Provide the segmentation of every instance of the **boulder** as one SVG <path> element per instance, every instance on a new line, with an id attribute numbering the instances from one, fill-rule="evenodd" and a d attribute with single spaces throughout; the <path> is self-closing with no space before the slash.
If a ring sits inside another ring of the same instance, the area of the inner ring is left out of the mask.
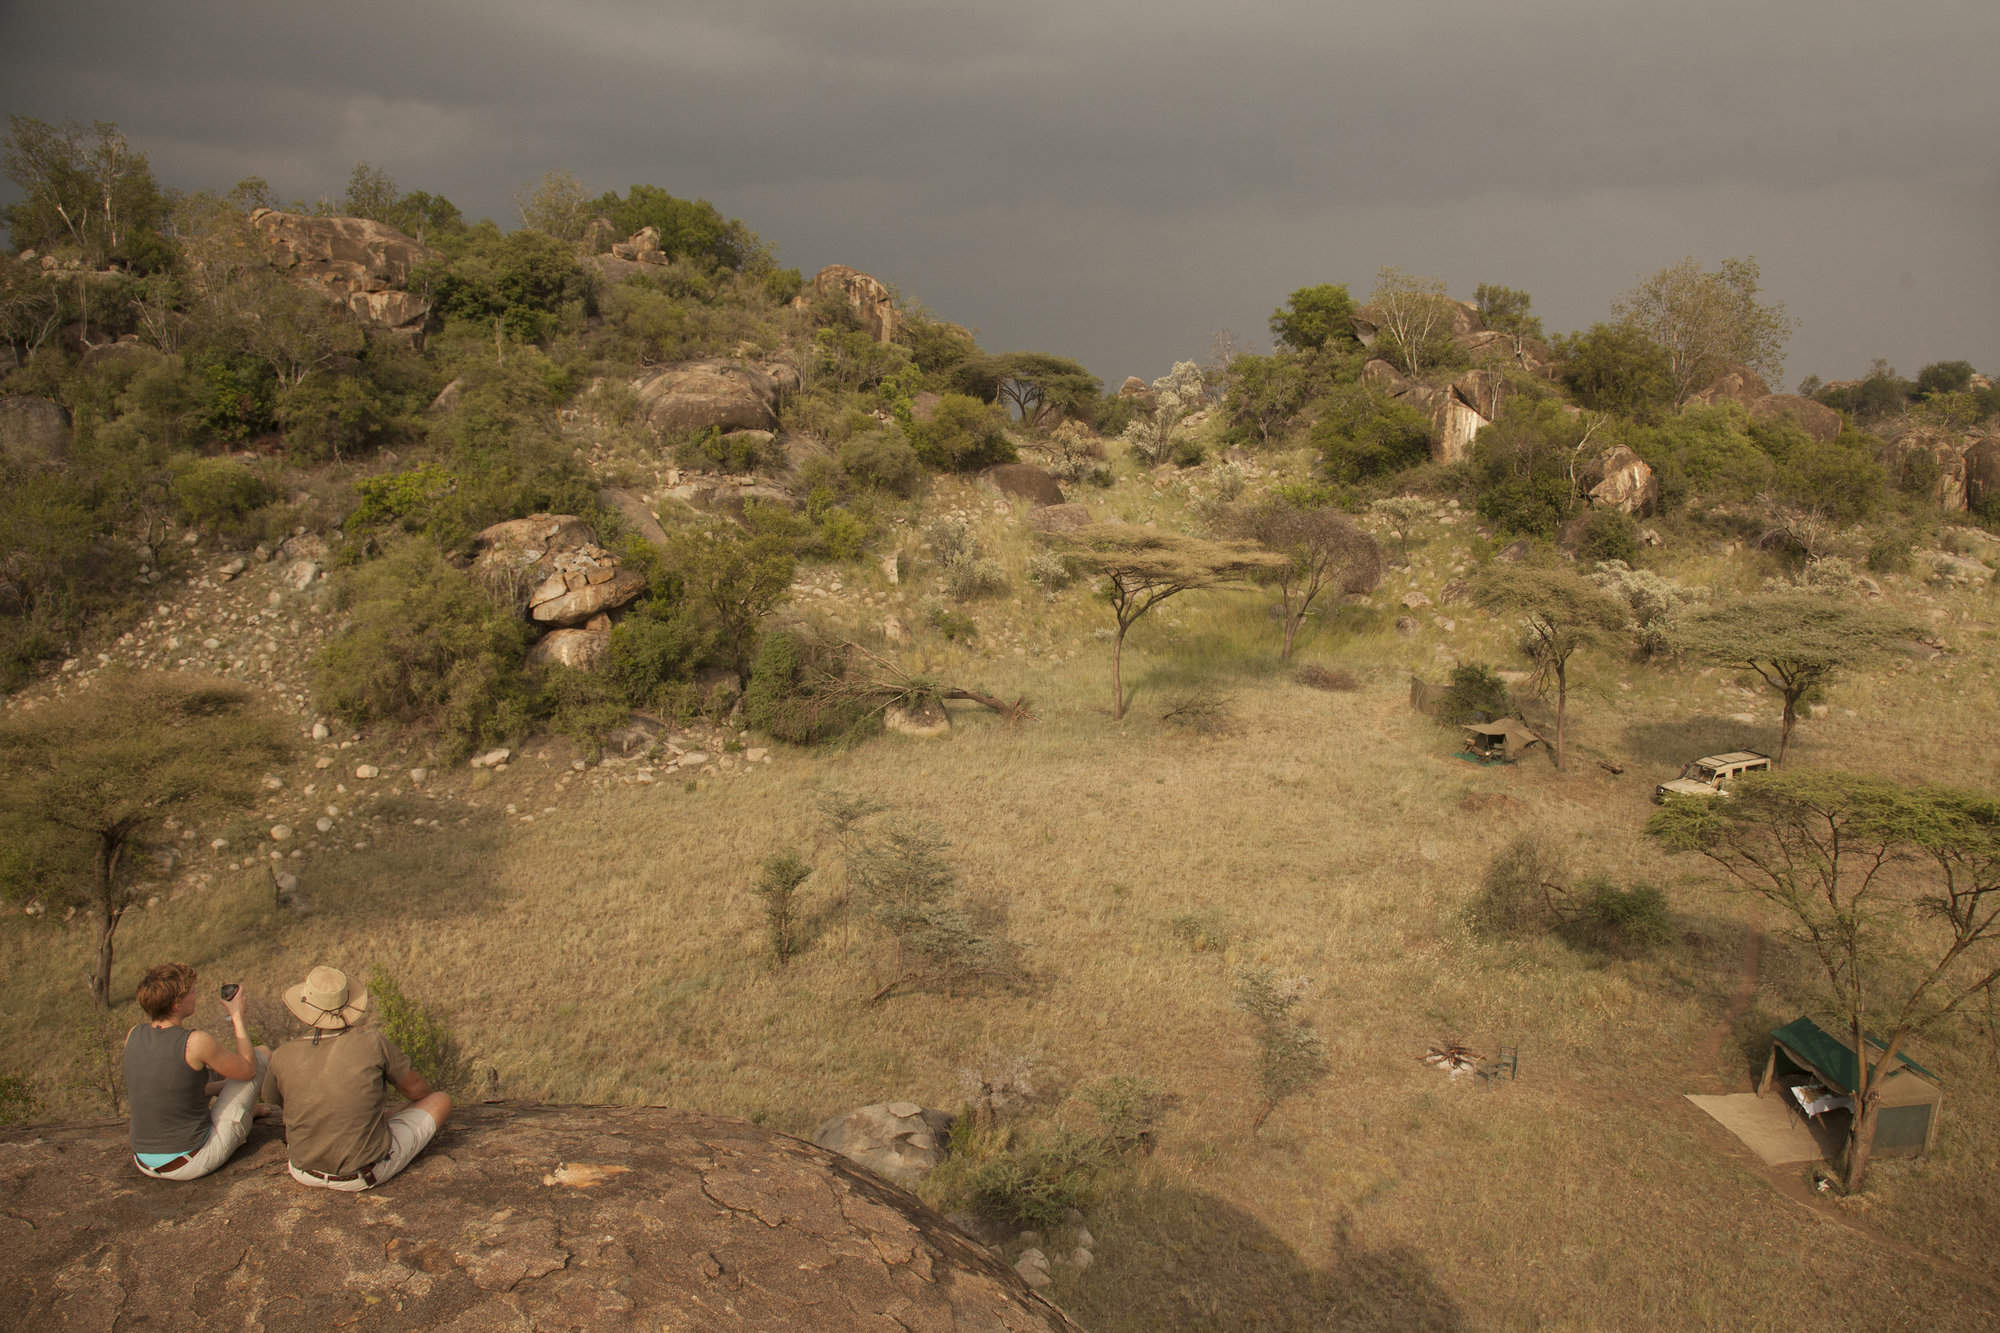
<path id="1" fill-rule="evenodd" d="M 71 418 L 66 408 L 51 399 L 26 395 L 0 396 L 0 459 L 15 462 L 57 462 L 67 455 L 71 441 Z"/>
<path id="2" fill-rule="evenodd" d="M 559 666 L 582 672 L 595 672 L 608 660 L 610 634 L 606 631 L 583 628 L 563 628 L 552 631 L 531 647 L 526 659 L 529 666 Z"/>
<path id="3" fill-rule="evenodd" d="M 656 1107 L 463 1106 L 429 1149 L 394 1180 L 361 1195 L 301 1187 L 289 1177 L 279 1128 L 260 1121 L 245 1147 L 217 1174 L 184 1184 L 147 1180 L 132 1170 L 124 1123 L 0 1128 L 7 1187 L 0 1272 L 9 1322 L 23 1328 L 111 1330 L 144 1313 L 145 1327 L 171 1333 L 218 1327 L 483 1330 L 806 1329 L 829 1333 L 886 1327 L 1077 1333 L 1077 1326 L 1002 1261 L 902 1190 L 825 1149 L 741 1121 Z"/>
<path id="4" fill-rule="evenodd" d="M 1064 496 L 1054 476 L 1042 468 L 1026 463 L 1006 463 L 987 468 L 981 476 L 1005 495 L 1026 500 L 1039 507 L 1056 506 L 1064 503 Z"/>
<path id="5" fill-rule="evenodd" d="M 634 532 L 643 539 L 657 546 L 664 546 L 669 538 L 652 510 L 641 497 L 632 491 L 608 486 L 599 491 L 600 502 L 620 515 Z"/>
<path id="6" fill-rule="evenodd" d="M 1496 419 L 1507 391 L 1506 381 L 1500 373 L 1487 369 L 1476 369 L 1465 372 L 1452 382 L 1451 389 L 1455 396 L 1489 422 Z"/>
<path id="7" fill-rule="evenodd" d="M 954 1117 L 944 1111 L 924 1108 L 910 1101 L 869 1105 L 828 1119 L 814 1133 L 812 1143 L 834 1152 L 896 1184 L 911 1187 L 948 1154 L 950 1131 Z"/>
<path id="8" fill-rule="evenodd" d="M 1747 407 L 1760 399 L 1772 396 L 1768 385 L 1756 372 L 1743 365 L 1732 365 L 1723 371 L 1712 383 L 1690 397 L 1692 403 L 1711 404 L 1724 400 L 1733 400 Z"/>
<path id="9" fill-rule="evenodd" d="M 597 546 L 596 532 L 586 521 L 571 515 L 536 514 L 495 524 L 475 535 L 472 573 L 490 588 L 512 588 L 517 601 L 552 572 L 554 554 Z"/>
<path id="10" fill-rule="evenodd" d="M 1071 502 L 1040 507 L 1030 512 L 1028 516 L 1029 525 L 1038 532 L 1053 535 L 1075 532 L 1090 525 L 1092 518 L 1087 507 L 1079 503 Z"/>
<path id="11" fill-rule="evenodd" d="M 862 328 L 883 344 L 892 342 L 901 322 L 892 295 L 886 285 L 875 278 L 845 265 L 835 264 L 823 268 L 793 302 L 794 307 L 808 308 L 821 298 L 836 294 L 844 298 L 857 317 Z"/>
<path id="12" fill-rule="evenodd" d="M 910 705 L 892 704 L 884 708 L 883 719 L 885 728 L 891 732 L 921 739 L 937 738 L 951 734 L 951 725 L 948 712 L 938 700 L 927 697 Z"/>
<path id="13" fill-rule="evenodd" d="M 1361 376 L 1363 383 L 1391 397 L 1400 397 L 1410 392 L 1414 385 L 1391 362 L 1382 358 L 1372 358 L 1363 365 Z"/>
<path id="14" fill-rule="evenodd" d="M 538 624 L 572 628 L 635 600 L 647 585 L 643 575 L 620 567 L 615 557 L 598 546 L 554 555 L 552 572 L 530 592 L 527 601 L 528 616 Z"/>
<path id="15" fill-rule="evenodd" d="M 412 269 L 442 257 L 395 228 L 367 219 L 344 217 L 315 217 L 260 208 L 251 213 L 251 224 L 266 241 L 273 264 L 289 276 L 319 290 L 350 309 L 363 323 L 417 338 L 429 313 L 429 302 L 405 289 Z"/>
<path id="16" fill-rule="evenodd" d="M 1116 396 L 1120 398 L 1146 398 L 1151 396 L 1151 390 L 1145 381 L 1137 376 L 1128 376 L 1121 385 Z"/>
<path id="17" fill-rule="evenodd" d="M 126 334 L 111 342 L 85 345 L 79 364 L 83 369 L 94 369 L 111 363 L 143 360 L 160 356 L 159 352 L 141 341 L 137 334 Z"/>
<path id="18" fill-rule="evenodd" d="M 1969 447 L 1963 454 L 1964 495 L 1967 509 L 1981 511 L 2000 500 L 2000 436 L 1988 436 Z"/>
<path id="19" fill-rule="evenodd" d="M 649 425 L 658 433 L 677 434 L 714 428 L 725 430 L 743 429 L 776 430 L 780 391 L 772 376 L 760 367 L 746 363 L 711 360 L 672 365 L 634 383 Z"/>
<path id="20" fill-rule="evenodd" d="M 1629 514 L 1638 514 L 1656 507 L 1659 499 L 1659 483 L 1649 465 L 1625 445 L 1619 445 L 1597 460 L 1584 479 L 1597 478 L 1590 485 L 1587 493 L 1592 506 L 1615 508 Z"/>
<path id="21" fill-rule="evenodd" d="M 1748 404 L 1749 415 L 1756 420 L 1789 420 L 1817 442 L 1830 442 L 1839 436 L 1846 423 L 1839 412 L 1812 399 L 1797 394 L 1768 394 Z"/>
<path id="22" fill-rule="evenodd" d="M 1491 420 L 1458 396 L 1455 391 L 1444 395 L 1432 412 L 1432 456 L 1434 461 L 1445 464 L 1459 463 L 1468 456 L 1471 443 L 1480 430 L 1491 424 Z"/>
<path id="23" fill-rule="evenodd" d="M 791 493 L 779 487 L 750 480 L 703 476 L 666 488 L 665 495 L 700 511 L 741 517 L 748 502 L 755 501 L 797 508 L 798 501 Z"/>

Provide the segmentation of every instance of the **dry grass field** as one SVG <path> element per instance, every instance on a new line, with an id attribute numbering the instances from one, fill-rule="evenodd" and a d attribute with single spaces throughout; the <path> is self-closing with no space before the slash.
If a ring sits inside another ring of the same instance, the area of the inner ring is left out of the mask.
<path id="1" fill-rule="evenodd" d="M 1746 940 L 1763 922 L 1691 861 L 1667 859 L 1642 836 L 1652 786 L 1687 758 L 1726 745 L 1775 746 L 1776 707 L 1727 673 L 1579 658 L 1568 764 L 1480 768 L 1452 757 L 1454 739 L 1407 707 L 1408 675 L 1465 659 L 1517 666 L 1506 628 L 1460 604 L 1423 608 L 1414 637 L 1390 628 L 1411 587 L 1432 600 L 1482 545 L 1463 524 L 1434 526 L 1373 598 L 1303 644 L 1300 659 L 1353 672 L 1359 689 L 1315 691 L 1277 669 L 1264 596 L 1189 595 L 1135 629 L 1126 670 L 1140 694 L 1123 723 L 1109 719 L 1107 612 L 1078 589 L 1052 599 L 1027 584 L 968 608 L 980 635 L 914 652 L 940 678 L 1032 701 L 1031 723 L 957 707 L 949 740 L 879 738 L 845 750 L 780 750 L 772 762 L 690 784 L 589 782 L 563 743 L 534 744 L 487 787 L 461 771 L 399 796 L 343 798 L 377 817 L 363 849 L 316 857 L 302 873 L 310 912 L 273 909 L 261 869 L 128 919 L 113 991 L 126 994 L 144 961 L 179 956 L 270 996 L 315 961 L 386 970 L 448 1020 L 506 1097 L 698 1107 L 805 1135 L 832 1112 L 892 1098 L 956 1108 L 969 1070 L 1025 1063 L 1047 1100 L 1023 1114 L 1050 1124 L 1079 1112 L 1063 1091 L 1111 1074 L 1144 1075 L 1176 1096 L 1154 1152 L 1104 1176 L 1087 1214 L 1096 1262 L 1057 1269 L 1054 1296 L 1090 1329 L 1553 1328 L 1990 1329 L 2000 1324 L 2000 1033 L 1983 1010 L 1916 1051 L 1947 1083 L 1939 1150 L 1925 1161 L 1879 1161 L 1861 1198 L 1814 1196 L 1806 1167 L 1767 1168 L 1681 1095 L 1747 1089 L 1763 1032 L 1804 1012 L 1829 1017 L 1794 946 L 1772 932 L 1745 989 Z M 1797 740 L 1794 761 L 2000 789 L 1995 596 L 1894 582 L 1952 651 L 1837 684 Z M 829 792 L 864 794 L 944 833 L 967 894 L 1003 920 L 1031 975 L 1016 989 L 902 993 L 869 1005 L 889 957 L 859 906 L 845 904 L 817 806 Z M 1662 886 L 1675 913 L 1675 940 L 1638 960 L 1607 958 L 1556 942 L 1490 943 L 1467 929 L 1463 909 L 1495 851 L 1528 830 L 1562 846 L 1576 870 Z M 0 927 L 7 1068 L 33 1077 L 60 1114 L 97 1114 L 80 989 L 89 933 L 14 917 Z M 1252 962 L 1312 980 L 1304 1010 L 1329 1046 L 1333 1073 L 1250 1133 L 1258 1098 L 1251 1021 L 1231 1004 L 1231 971 Z M 811 943 L 788 969 L 773 968 L 750 886 L 764 857 L 788 847 L 819 859 L 804 889 Z M 1520 1051 L 1516 1081 L 1451 1080 L 1419 1059 L 1442 1038 Z M 1202 683 L 1228 695 L 1231 726 L 1208 736 L 1161 723 L 1161 700 Z M 1171 518 L 1188 494 L 1125 484 L 1090 501 L 1107 513 Z M 1025 549 L 1012 516 L 968 489 L 989 545 L 1013 569 Z M 1740 582 L 1739 568 L 1705 551 L 1664 566 L 1689 583 Z M 917 617 L 924 575 L 900 585 L 849 575 L 885 608 Z M 1170 924 L 1209 913 L 1225 947 L 1195 952 Z"/>

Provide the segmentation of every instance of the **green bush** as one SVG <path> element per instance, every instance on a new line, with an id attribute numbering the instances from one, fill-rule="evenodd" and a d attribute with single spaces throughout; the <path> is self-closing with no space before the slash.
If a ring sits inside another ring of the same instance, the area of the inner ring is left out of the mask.
<path id="1" fill-rule="evenodd" d="M 1513 709 L 1506 685 L 1489 666 L 1482 664 L 1459 664 L 1453 671 L 1434 714 L 1440 722 L 1451 726 L 1490 721 L 1508 714 Z"/>
<path id="2" fill-rule="evenodd" d="M 632 706 L 659 709 L 665 701 L 690 680 L 712 644 L 712 637 L 682 608 L 650 597 L 613 625 L 609 642 L 608 673 Z"/>
<path id="3" fill-rule="evenodd" d="M 1572 943 L 1595 951 L 1627 957 L 1642 955 L 1667 943 L 1673 936 L 1673 921 L 1663 892 L 1655 886 L 1640 884 L 1624 890 L 1601 878 L 1580 885 L 1561 928 L 1561 934 Z"/>
<path id="4" fill-rule="evenodd" d="M 768 856 L 763 864 L 761 875 L 750 891 L 761 901 L 768 939 L 775 959 L 780 968 L 786 966 L 801 948 L 798 932 L 797 890 L 812 873 L 811 865 L 795 852 L 785 851 Z"/>
<path id="5" fill-rule="evenodd" d="M 185 519 L 195 526 L 219 533 L 236 530 L 253 512 L 274 500 L 276 491 L 255 468 L 231 458 L 192 458 L 179 463 L 172 469 L 170 488 L 176 503 Z"/>
<path id="6" fill-rule="evenodd" d="M 29 1082 L 25 1077 L 16 1075 L 0 1075 L 0 1126 L 26 1121 L 39 1111 L 39 1102 Z"/>
<path id="7" fill-rule="evenodd" d="M 837 688 L 846 671 L 846 656 L 841 645 L 829 643 L 799 630 L 781 629 L 768 632 L 759 641 L 744 699 L 745 717 L 752 727 L 783 741 L 806 746 L 850 734 L 876 717 L 862 700 L 842 696 Z"/>
<path id="8" fill-rule="evenodd" d="M 1580 558 L 1593 562 L 1620 561 L 1629 566 L 1636 563 L 1640 550 L 1637 524 L 1627 513 L 1614 508 L 1591 509 L 1576 537 L 1576 552 Z"/>
<path id="9" fill-rule="evenodd" d="M 854 486 L 906 497 L 914 494 L 923 481 L 923 466 L 915 449 L 894 428 L 885 428 L 852 437 L 840 446 L 836 456 L 840 473 Z"/>
<path id="10" fill-rule="evenodd" d="M 910 423 L 906 432 L 918 458 L 929 468 L 948 471 L 973 471 L 1001 463 L 1016 461 L 1017 453 L 1007 436 L 999 410 L 973 397 L 948 392 L 941 398 L 929 421 Z"/>
<path id="11" fill-rule="evenodd" d="M 437 1089 L 460 1096 L 472 1083 L 472 1060 L 448 1025 L 428 1009 L 404 994 L 396 980 L 378 966 L 370 968 L 367 985 L 374 1022 L 383 1034 L 407 1056 L 412 1066 Z"/>
<path id="12" fill-rule="evenodd" d="M 1425 413 L 1360 384 L 1343 386 L 1313 405 L 1319 415 L 1308 436 L 1310 445 L 1319 455 L 1323 475 L 1333 482 L 1350 485 L 1374 477 L 1395 473 L 1429 460 L 1431 421 Z"/>
<path id="13" fill-rule="evenodd" d="M 969 1115 L 954 1124 L 953 1147 L 958 1166 L 945 1180 L 973 1211 L 984 1217 L 1017 1228 L 1053 1229 L 1063 1224 L 1068 1211 L 1088 1203 L 1096 1176 L 1109 1163 L 1104 1144 L 1094 1136 L 1059 1128 L 1048 1135 L 1016 1143 L 1009 1134 L 1002 1147 L 982 1153 L 971 1146 L 969 1135 L 958 1133 L 957 1125 L 972 1125 Z"/>
<path id="14" fill-rule="evenodd" d="M 752 473 L 774 466 L 781 458 L 774 441 L 767 442 L 748 432 L 732 432 L 726 435 L 716 427 L 685 433 L 672 444 L 671 453 L 678 467 L 697 470 L 715 470 L 732 473 Z"/>
<path id="15" fill-rule="evenodd" d="M 532 631 L 525 621 L 494 606 L 481 591 L 426 542 L 404 539 L 379 560 L 346 573 L 340 595 L 349 612 L 349 626 L 327 644 L 315 661 L 314 690 L 325 708 L 357 724 L 391 721 L 434 729 L 449 756 L 456 757 L 524 731 L 533 715 L 534 699 L 520 668 Z"/>
<path id="16" fill-rule="evenodd" d="M 1522 834 L 1492 856 L 1478 888 L 1466 907 L 1468 923 L 1476 933 L 1497 938 L 1517 938 L 1546 931 L 1553 921 L 1555 896 L 1563 891 L 1564 869 L 1561 855 L 1538 835 Z"/>

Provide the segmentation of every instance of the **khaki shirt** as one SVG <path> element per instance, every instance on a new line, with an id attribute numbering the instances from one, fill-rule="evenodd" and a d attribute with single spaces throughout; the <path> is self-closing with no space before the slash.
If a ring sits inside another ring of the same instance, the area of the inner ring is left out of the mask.
<path id="1" fill-rule="evenodd" d="M 391 1088 L 412 1070 L 406 1055 L 373 1027 L 349 1028 L 336 1032 L 318 1032 L 286 1042 L 270 1056 L 263 1100 L 283 1106 L 289 1157 L 294 1166 L 333 1175 L 355 1174 L 388 1154 L 391 1143 L 387 1126 Z"/>

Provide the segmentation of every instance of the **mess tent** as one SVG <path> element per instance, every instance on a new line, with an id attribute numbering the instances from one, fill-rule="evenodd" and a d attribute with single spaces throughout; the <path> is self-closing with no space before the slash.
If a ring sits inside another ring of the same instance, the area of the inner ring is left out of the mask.
<path id="1" fill-rule="evenodd" d="M 1853 1045 L 1819 1028 L 1810 1018 L 1802 1017 L 1771 1032 L 1772 1048 L 1757 1091 L 1760 1097 L 1776 1085 L 1811 1119 L 1854 1111 L 1859 1069 Z M 1900 1053 L 1890 1068 L 1877 1072 L 1880 1095 L 1872 1150 L 1876 1155 L 1911 1156 L 1927 1154 L 1935 1144 L 1942 1097 L 1937 1076 Z M 1881 1051 L 1885 1044 L 1870 1036 L 1869 1043 Z"/>
<path id="2" fill-rule="evenodd" d="M 1547 742 L 1522 722 L 1508 717 L 1496 721 L 1468 724 L 1461 727 L 1466 739 L 1466 749 L 1461 756 L 1481 763 L 1513 763 L 1518 761 L 1528 749 L 1536 745 L 1547 747 Z"/>

